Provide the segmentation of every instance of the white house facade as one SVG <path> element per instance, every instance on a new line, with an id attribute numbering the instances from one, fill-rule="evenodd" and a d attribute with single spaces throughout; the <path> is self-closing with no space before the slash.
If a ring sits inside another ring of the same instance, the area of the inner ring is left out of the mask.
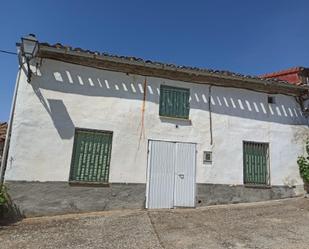
<path id="1" fill-rule="evenodd" d="M 21 66 L 17 79 L 17 91 L 8 153 L 5 170 L 5 180 L 13 200 L 25 216 L 120 208 L 160 208 L 193 207 L 213 204 L 247 202 L 291 197 L 303 194 L 303 182 L 298 172 L 297 157 L 304 153 L 304 141 L 308 132 L 308 121 L 299 102 L 307 96 L 308 88 L 303 86 L 294 86 L 284 82 L 266 80 L 229 73 L 178 67 L 131 58 L 110 56 L 71 48 L 40 43 L 38 54 L 31 62 L 32 78 L 28 83 L 26 69 Z"/>

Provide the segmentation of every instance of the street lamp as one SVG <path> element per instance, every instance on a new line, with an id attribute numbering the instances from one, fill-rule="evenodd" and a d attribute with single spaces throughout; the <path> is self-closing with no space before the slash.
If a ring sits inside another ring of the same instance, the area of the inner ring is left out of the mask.
<path id="1" fill-rule="evenodd" d="M 25 58 L 27 66 L 27 82 L 29 83 L 31 80 L 32 72 L 30 68 L 30 60 L 35 57 L 38 50 L 38 41 L 35 36 L 34 34 L 29 34 L 28 36 L 24 37 L 21 38 L 22 41 L 21 46 L 21 53 Z"/>

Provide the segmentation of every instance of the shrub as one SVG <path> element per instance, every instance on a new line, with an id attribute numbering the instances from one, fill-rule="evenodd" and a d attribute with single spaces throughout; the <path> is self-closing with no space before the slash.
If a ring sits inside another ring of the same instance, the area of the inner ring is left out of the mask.
<path id="1" fill-rule="evenodd" d="M 299 156 L 297 162 L 299 166 L 299 171 L 301 176 L 305 183 L 309 184 L 309 151 L 309 141 L 307 141 L 306 144 L 306 152 L 307 156 Z"/>
<path id="2" fill-rule="evenodd" d="M 0 188 L 0 225 L 4 225 L 8 224 L 13 223 L 22 219 L 23 217 L 18 208 L 12 201 L 8 193 L 6 186 L 2 185 Z"/>
<path id="3" fill-rule="evenodd" d="M 9 198 L 8 196 L 6 187 L 3 185 L 1 186 L 0 187 L 0 218 L 6 217 L 4 216 L 8 213 L 9 209 Z"/>
<path id="4" fill-rule="evenodd" d="M 0 188 L 0 206 L 6 205 L 8 203 L 8 199 L 7 190 L 5 186 L 3 184 Z"/>

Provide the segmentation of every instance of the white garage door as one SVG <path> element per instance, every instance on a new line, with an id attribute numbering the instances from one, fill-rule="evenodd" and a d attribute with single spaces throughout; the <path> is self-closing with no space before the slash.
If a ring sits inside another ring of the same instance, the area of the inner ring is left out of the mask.
<path id="1" fill-rule="evenodd" d="M 162 208 L 185 207 L 195 207 L 195 192 L 196 144 L 188 143 L 170 142 L 149 140 L 149 144 L 148 183 L 148 189 L 146 207 L 149 208 Z"/>

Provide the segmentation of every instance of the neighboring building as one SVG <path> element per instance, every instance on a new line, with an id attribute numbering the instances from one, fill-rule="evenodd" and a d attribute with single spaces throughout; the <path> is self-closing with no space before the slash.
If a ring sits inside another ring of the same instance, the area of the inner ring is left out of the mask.
<path id="1" fill-rule="evenodd" d="M 309 85 L 309 68 L 301 67 L 296 67 L 292 68 L 276 72 L 264 74 L 259 77 L 264 78 L 272 79 L 274 78 L 280 80 L 286 81 L 292 84 L 297 85 Z"/>
<path id="2" fill-rule="evenodd" d="M 308 122 L 296 99 L 308 97 L 308 87 L 292 85 L 288 83 L 241 75 L 228 72 L 177 66 L 142 60 L 132 57 L 122 57 L 66 47 L 59 44 L 53 46 L 46 43 L 40 43 L 37 58 L 31 61 L 33 74 L 31 82 L 27 83 L 26 70 L 23 66 L 17 81 L 18 87 L 5 179 L 13 199 L 25 215 L 34 215 L 120 208 L 158 208 L 191 207 L 214 204 L 257 201 L 290 197 L 304 194 L 303 183 L 298 171 L 297 156 L 304 153 L 304 139 L 308 132 Z"/>
<path id="3" fill-rule="evenodd" d="M 7 125 L 7 123 L 0 123 L 0 165 L 1 163 L 1 162 L 3 151 L 6 135 Z"/>

